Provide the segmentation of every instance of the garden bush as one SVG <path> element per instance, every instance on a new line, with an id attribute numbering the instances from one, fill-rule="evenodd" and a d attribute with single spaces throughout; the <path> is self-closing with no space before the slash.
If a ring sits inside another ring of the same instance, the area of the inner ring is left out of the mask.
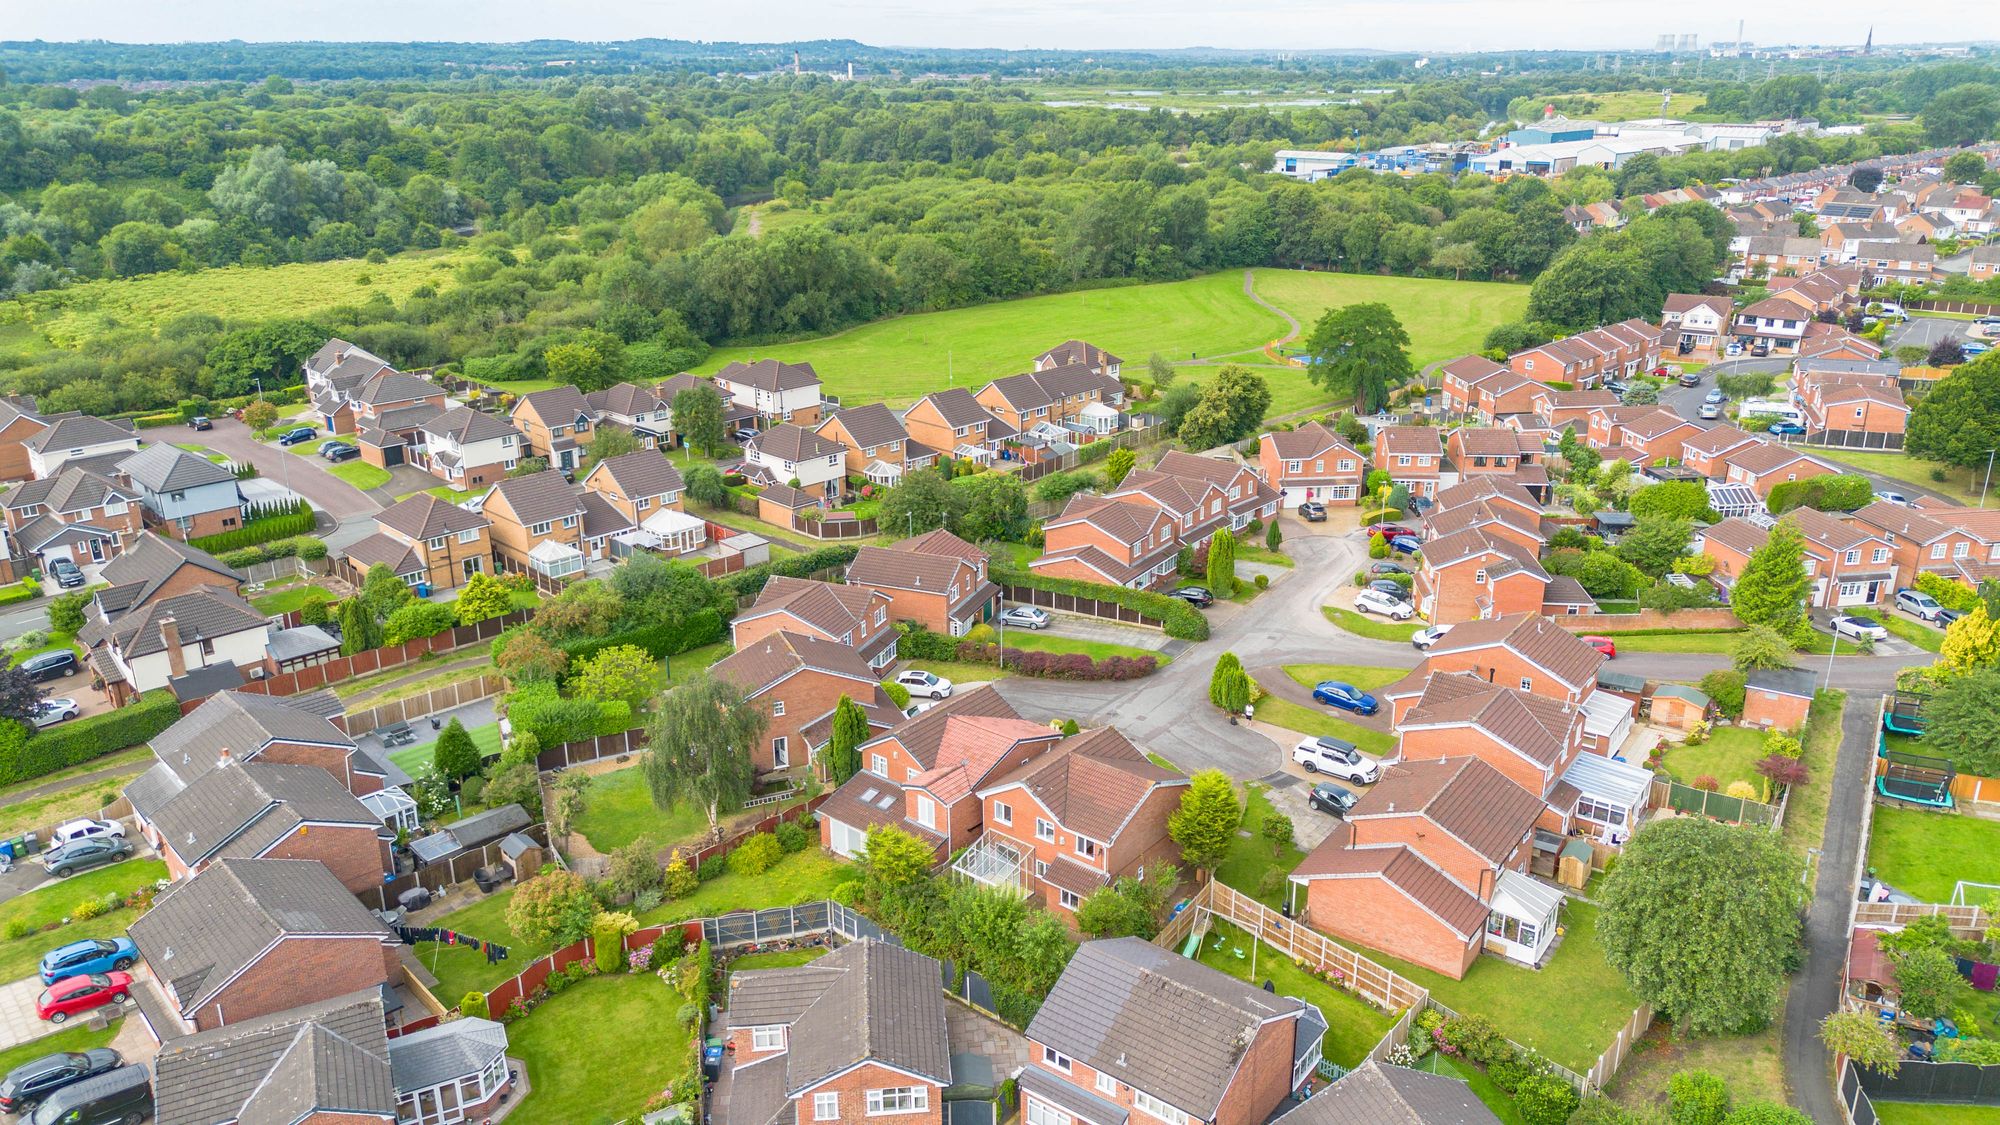
<path id="1" fill-rule="evenodd" d="M 1445 1045 L 1467 1060 L 1484 1066 L 1491 1062 L 1513 1057 L 1514 1049 L 1487 1017 L 1474 1014 L 1450 1019 L 1440 1026 L 1439 1036 Z"/>
<path id="2" fill-rule="evenodd" d="M 1698 683 L 1700 690 L 1707 694 L 1724 716 L 1734 719 L 1742 716 L 1746 698 L 1746 676 L 1742 673 L 1727 668 L 1706 673 Z"/>
<path id="3" fill-rule="evenodd" d="M 696 892 L 699 886 L 699 878 L 677 849 L 672 854 L 662 874 L 661 891 L 670 900 L 684 898 Z"/>
<path id="4" fill-rule="evenodd" d="M 40 585 L 30 578 L 0 588 L 0 605 L 9 605 L 30 600 L 41 595 L 42 591 Z"/>
<path id="5" fill-rule="evenodd" d="M 777 862 L 784 855 L 784 849 L 777 837 L 769 833 L 755 833 L 728 854 L 728 869 L 733 874 L 749 877 L 761 875 Z"/>
<path id="6" fill-rule="evenodd" d="M 1524 1125 L 1564 1125 L 1579 1106 L 1580 1100 L 1578 1093 L 1567 1081 L 1552 1074 L 1536 1074 L 1525 1077 L 1513 1093 Z"/>
<path id="7" fill-rule="evenodd" d="M 625 937 L 639 929 L 637 920 L 629 913 L 607 912 L 595 916 L 591 931 L 596 969 L 604 974 L 623 971 L 626 964 L 626 951 L 623 943 Z"/>
<path id="8" fill-rule="evenodd" d="M 818 571 L 833 568 L 843 568 L 852 562 L 859 548 L 852 545 L 836 545 L 821 548 L 745 569 L 716 580 L 716 589 L 732 599 L 756 595 L 771 576 L 782 576 L 805 578 Z"/>
<path id="9" fill-rule="evenodd" d="M 622 645 L 631 645 L 656 658 L 670 657 L 697 647 L 715 643 L 723 639 L 725 628 L 720 614 L 710 608 L 690 614 L 683 626 L 663 623 L 603 636 L 587 636 L 554 644 L 568 656 L 568 668 L 575 669 L 603 650 Z"/>
<path id="10" fill-rule="evenodd" d="M 124 749 L 146 743 L 179 720 L 180 708 L 171 691 L 161 689 L 143 694 L 135 703 L 98 715 L 73 720 L 31 736 L 16 755 L 0 758 L 0 785 L 9 785 L 35 778 Z"/>
<path id="11" fill-rule="evenodd" d="M 475 990 L 466 993 L 461 999 L 459 1009 L 461 1015 L 470 1018 L 490 1018 L 487 995 L 483 992 Z"/>
<path id="12" fill-rule="evenodd" d="M 785 853 L 793 853 L 802 851 L 815 841 L 804 825 L 796 821 L 787 821 L 779 825 L 773 834 Z"/>
<path id="13" fill-rule="evenodd" d="M 1668 1084 L 1668 1100 L 1669 1116 L 1673 1125 L 1722 1125 L 1728 1113 L 1728 1095 L 1724 1080 L 1712 1073 L 1701 1070 L 1686 1070 L 1673 1075 Z"/>
<path id="14" fill-rule="evenodd" d="M 898 623 L 897 656 L 903 660 L 949 661 L 957 658 L 957 653 L 960 646 L 957 638 L 935 632 L 915 623 Z"/>
<path id="15" fill-rule="evenodd" d="M 1930 596 L 1945 608 L 1968 613 L 1982 602 L 1975 591 L 1961 582 L 1934 573 L 1923 573 L 1918 576 L 1915 585 L 1917 590 Z"/>
<path id="16" fill-rule="evenodd" d="M 1038 678 L 1120 682 L 1151 675 L 1158 667 L 1157 659 L 1151 656 L 1133 657 L 1112 656 L 1099 660 L 1082 653 L 1067 654 L 1009 648 L 967 642 L 956 645 L 947 657 L 927 659 L 954 659 L 961 662 L 994 665 L 1004 662 L 1006 668 L 1020 674 Z"/>

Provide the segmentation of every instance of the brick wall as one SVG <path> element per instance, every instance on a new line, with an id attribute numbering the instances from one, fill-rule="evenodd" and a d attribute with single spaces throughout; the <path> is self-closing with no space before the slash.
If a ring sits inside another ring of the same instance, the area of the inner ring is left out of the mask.
<path id="1" fill-rule="evenodd" d="M 1402 894 L 1379 879 L 1372 878 L 1314 879 L 1307 894 L 1305 922 L 1313 929 L 1375 949 L 1393 949 L 1404 959 L 1457 980 L 1462 978 L 1481 948 L 1477 938 L 1468 944 Z"/>
<path id="2" fill-rule="evenodd" d="M 1290 1093 L 1295 1040 L 1298 1024 L 1295 1019 L 1263 1024 L 1249 1048 L 1240 1059 L 1236 1073 L 1225 1092 L 1216 1114 L 1216 1125 L 1261 1125 Z"/>
<path id="3" fill-rule="evenodd" d="M 207 1030 L 388 982 L 395 950 L 385 950 L 379 939 L 364 936 L 341 938 L 286 938 L 192 1014 L 198 1030 Z"/>
<path id="4" fill-rule="evenodd" d="M 260 858 L 317 860 L 327 867 L 349 891 L 357 892 L 381 885 L 391 868 L 388 843 L 380 838 L 371 826 L 303 826 L 263 854 Z"/>

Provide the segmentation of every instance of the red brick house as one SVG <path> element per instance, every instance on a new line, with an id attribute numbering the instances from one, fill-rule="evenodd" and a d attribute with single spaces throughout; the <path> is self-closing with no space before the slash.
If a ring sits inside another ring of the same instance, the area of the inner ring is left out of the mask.
<path id="1" fill-rule="evenodd" d="M 843 695 L 862 706 L 874 731 L 891 730 L 903 717 L 879 684 L 879 674 L 850 647 L 824 639 L 780 629 L 747 644 L 712 667 L 712 675 L 738 686 L 747 701 L 767 709 L 769 720 L 763 739 L 750 756 L 758 773 L 792 769 L 812 763 L 830 735 L 832 713 Z"/>
<path id="2" fill-rule="evenodd" d="M 1427 541 L 1412 591 L 1418 611 L 1434 623 L 1454 623 L 1509 614 L 1544 612 L 1545 593 L 1551 579 L 1531 551 L 1516 543 L 1477 529 L 1468 529 Z"/>
<path id="3" fill-rule="evenodd" d="M 1874 605 L 1893 597 L 1897 573 L 1894 548 L 1885 536 L 1860 521 L 1845 521 L 1812 509 L 1797 509 L 1784 516 L 1804 537 L 1805 568 L 1813 583 L 1808 603 L 1815 608 L 1839 608 Z M 1767 544 L 1770 532 L 1746 520 L 1732 517 L 1700 532 L 1694 546 L 1716 562 L 1709 580 L 1724 590 L 1731 589 L 1756 550 Z"/>
<path id="4" fill-rule="evenodd" d="M 1445 447 L 1449 465 L 1461 480 L 1474 475 L 1498 475 L 1513 477 L 1519 474 L 1524 466 L 1532 466 L 1526 459 L 1541 447 L 1533 439 L 1524 442 L 1522 434 L 1511 428 L 1486 426 L 1465 426 L 1446 431 Z M 1537 485 L 1546 486 L 1546 471 L 1530 476 Z"/>
<path id="5" fill-rule="evenodd" d="M 1918 576 L 1926 573 L 1955 578 L 1962 564 L 2000 561 L 2000 542 L 1989 538 L 1982 530 L 1956 518 L 1967 509 L 1937 508 L 1922 511 L 1878 500 L 1852 514 L 1847 518 L 1859 528 L 1889 543 L 1896 572 L 1896 586 L 1914 586 Z"/>
<path id="6" fill-rule="evenodd" d="M 1682 441 L 1699 433 L 1701 428 L 1686 421 L 1670 410 L 1655 406 L 1621 406 L 1600 409 L 1592 412 L 1587 440 L 1590 445 L 1606 457 L 1624 457 L 1635 467 L 1642 467 L 1655 461 L 1679 456 Z"/>
<path id="7" fill-rule="evenodd" d="M 1532 400 L 1533 412 L 1545 428 L 1558 432 L 1573 425 L 1580 431 L 1586 429 L 1591 414 L 1598 409 L 1620 405 L 1618 396 L 1607 390 L 1578 390 L 1564 391 L 1545 388 L 1534 393 Z"/>
<path id="8" fill-rule="evenodd" d="M 1282 507 L 1292 509 L 1307 501 L 1343 506 L 1357 504 L 1364 489 L 1368 460 L 1333 431 L 1318 422 L 1309 422 L 1290 431 L 1273 431 L 1260 435 L 1258 464 L 1266 483 L 1280 492 Z"/>
<path id="9" fill-rule="evenodd" d="M 1662 329 L 1633 318 L 1569 336 L 1510 355 L 1508 366 L 1514 372 L 1540 383 L 1567 383 L 1578 389 L 1589 389 L 1606 380 L 1627 378 L 1657 367 L 1661 359 Z"/>
<path id="10" fill-rule="evenodd" d="M 1031 1062 L 1017 1077 L 1024 1121 L 1039 1124 L 1160 1121 L 1175 1125 L 1263 1125 L 1311 1076 L 1321 1060 L 1319 1040 L 1328 1024 L 1319 1009 L 1303 1001 L 1264 990 L 1135 937 L 1087 941 L 1079 947 L 1026 1031 Z"/>
<path id="11" fill-rule="evenodd" d="M 1393 482 L 1407 488 L 1412 496 L 1433 497 L 1439 491 L 1444 460 L 1441 444 L 1441 431 L 1433 427 L 1411 426 L 1389 426 L 1375 432 L 1372 459 L 1374 469 L 1388 472 Z"/>
<path id="12" fill-rule="evenodd" d="M 392 871 L 388 834 L 379 818 L 327 771 L 311 766 L 252 761 L 224 765 L 201 774 L 140 819 L 140 829 L 165 860 L 171 879 L 184 879 L 225 858 L 308 860 L 324 865 L 351 893 L 379 887 Z"/>
<path id="13" fill-rule="evenodd" d="M 1596 690 L 1596 675 L 1606 658 L 1591 646 L 1538 613 L 1469 621 L 1456 626 L 1428 650 L 1424 670 L 1431 672 L 1460 672 L 1578 706 Z M 1403 701 L 1396 700 L 1397 720 L 1407 711 Z"/>
<path id="14" fill-rule="evenodd" d="M 530 393 L 521 397 L 514 405 L 509 420 L 524 438 L 529 455 L 545 459 L 552 470 L 577 470 L 586 456 L 584 449 L 594 432 L 596 413 L 575 386 L 560 386 Z"/>
<path id="15" fill-rule="evenodd" d="M 1504 519 L 1512 526 L 1530 534 L 1538 545 L 1547 538 L 1541 533 L 1542 505 L 1528 489 L 1517 480 L 1489 474 L 1475 474 L 1438 493 L 1433 506 L 1427 513 L 1427 523 L 1461 507 L 1483 506 L 1484 512 Z"/>
<path id="16" fill-rule="evenodd" d="M 1116 426 L 1116 403 L 1122 398 L 1123 386 L 1116 378 L 1103 374 L 1086 363 L 1051 364 L 1028 373 L 1009 376 L 990 382 L 973 396 L 987 411 L 1017 430 L 1026 431 L 1039 424 L 1063 425 L 1071 422 L 1087 426 L 1094 432 L 1107 433 Z M 1085 412 L 1093 405 L 1111 408 L 1097 411 Z"/>
<path id="17" fill-rule="evenodd" d="M 409 461 L 456 488 L 470 490 L 485 487 L 499 481 L 529 454 L 526 438 L 507 420 L 462 406 L 454 406 L 422 422 L 415 440 L 411 442 Z"/>
<path id="18" fill-rule="evenodd" d="M 643 450 L 664 449 L 674 445 L 671 410 L 672 400 L 664 386 L 650 387 L 621 382 L 601 390 L 584 395 L 587 406 L 596 414 L 599 425 L 613 425 L 632 434 Z"/>
<path id="19" fill-rule="evenodd" d="M 877 674 L 896 661 L 896 633 L 889 619 L 890 599 L 882 593 L 861 587 L 774 575 L 765 585 L 754 603 L 731 620 L 732 645 L 739 651 L 774 633 L 785 630 L 853 648 Z"/>
<path id="20" fill-rule="evenodd" d="M 872 403 L 854 407 L 844 407 L 826 417 L 814 431 L 820 437 L 838 441 L 846 447 L 844 470 L 848 477 L 861 477 L 878 488 L 893 486 L 901 481 L 906 473 L 934 465 L 939 452 L 912 440 L 902 421 L 882 403 Z"/>
<path id="21" fill-rule="evenodd" d="M 954 1083 L 953 1051 L 971 1046 L 957 1042 L 947 1019 L 941 964 L 930 957 L 888 942 L 866 939 L 841 946 L 804 966 L 732 972 L 726 992 L 730 1097 L 715 1109 L 717 1125 L 774 1125 L 781 1122 L 865 1123 L 891 1116 L 908 1125 L 942 1125 L 945 1119 L 944 1090 Z"/>
<path id="22" fill-rule="evenodd" d="M 901 421 L 910 439 L 944 458 L 988 461 L 1006 439 L 1013 438 L 1019 432 L 1016 428 L 993 415 L 964 388 L 952 388 L 926 395 L 904 411 Z"/>
<path id="23" fill-rule="evenodd" d="M 401 944 L 322 863 L 296 860 L 224 858 L 163 894 L 129 930 L 180 1026 L 153 1028 L 158 1035 L 207 1030 L 402 979 Z"/>
<path id="24" fill-rule="evenodd" d="M 1711 478 L 1720 479 L 1727 475 L 1727 458 L 1732 452 L 1765 440 L 1733 425 L 1724 423 L 1682 438 L 1680 456 L 1683 465 Z"/>
<path id="25" fill-rule="evenodd" d="M 1044 552 L 1029 563 L 1034 573 L 1145 590 L 1170 580 L 1180 545 L 1175 517 L 1153 504 L 1079 494 L 1068 500 L 1063 511 L 1044 525 Z"/>
<path id="26" fill-rule="evenodd" d="M 1474 411 L 1477 399 L 1473 386 L 1489 376 L 1509 369 L 1477 353 L 1459 357 L 1442 365 L 1438 371 L 1446 412 L 1452 415 L 1471 415 Z"/>
<path id="27" fill-rule="evenodd" d="M 1115 381 L 1120 379 L 1123 360 L 1105 349 L 1081 340 L 1071 339 L 1041 353 L 1033 361 L 1033 369 L 1039 372 L 1047 369 L 1074 365 L 1086 367 L 1101 376 L 1105 376 Z"/>
<path id="28" fill-rule="evenodd" d="M 1910 408 L 1906 403 L 1897 377 L 1898 365 L 1863 359 L 1841 360 L 1821 357 L 1797 363 L 1793 398 L 1805 415 L 1805 424 L 1810 432 L 1836 431 L 1851 434 L 1901 435 L 1905 432 Z"/>
<path id="29" fill-rule="evenodd" d="M 55 561 L 68 560 L 80 567 L 107 562 L 136 541 L 143 528 L 142 491 L 114 477 L 75 467 L 64 467 L 55 476 L 20 483 L 1 496 L 6 532 L 15 554 L 33 560 L 33 565 L 44 570 Z M 232 515 L 240 515 L 240 505 Z"/>
<path id="30" fill-rule="evenodd" d="M 310 708 L 311 697 L 274 697 L 257 693 L 224 691 L 210 697 L 150 743 L 157 763 L 128 786 L 125 794 L 141 817 L 150 821 L 168 799 L 226 761 L 236 764 L 259 762 L 314 766 L 330 774 L 357 798 L 384 788 L 387 771 L 326 716 Z"/>
<path id="31" fill-rule="evenodd" d="M 1748 445 L 1740 446 L 1720 458 L 1724 468 L 1723 481 L 1750 487 L 1760 499 L 1767 498 L 1778 484 L 1817 476 L 1838 474 L 1840 470 L 1831 464 L 1780 444 L 1766 440 Z"/>
<path id="32" fill-rule="evenodd" d="M 454 589 L 464 584 L 475 573 L 492 573 L 491 522 L 482 513 L 475 513 L 434 496 L 420 493 L 397 502 L 376 515 L 379 532 L 345 548 L 354 575 L 364 579 L 368 570 L 379 562 L 410 583 L 427 583 L 435 590 Z"/>
<path id="33" fill-rule="evenodd" d="M 1167 834 L 1167 822 L 1190 780 L 1184 773 L 1155 764 L 1114 728 L 1101 728 L 1062 740 L 1054 749 L 978 789 L 984 835 L 955 863 L 956 871 L 978 882 L 1026 889 L 1051 910 L 1069 917 L 1092 892 L 1127 876 L 1142 878 L 1148 865 L 1178 862 L 1180 852 Z"/>
<path id="34" fill-rule="evenodd" d="M 987 558 L 978 550 L 947 531 L 940 530 L 902 541 L 891 547 L 861 546 L 847 570 L 847 584 L 875 591 L 890 599 L 890 619 L 917 624 L 933 632 L 959 637 L 979 623 L 990 621 L 998 605 L 1000 589 L 987 579 Z"/>

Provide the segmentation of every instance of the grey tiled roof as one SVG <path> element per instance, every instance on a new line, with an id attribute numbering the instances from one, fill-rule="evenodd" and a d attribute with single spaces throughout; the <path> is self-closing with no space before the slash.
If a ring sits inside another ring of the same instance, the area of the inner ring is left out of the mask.
<path id="1" fill-rule="evenodd" d="M 215 1121 L 252 1120 L 245 1110 L 254 1092 L 282 1083 L 295 1097 L 305 1089 L 291 1084 L 311 1079 L 311 1087 L 329 1098 L 324 1106 L 393 1114 L 395 1098 L 380 990 L 367 988 L 328 1000 L 166 1041 L 154 1062 L 155 1125 L 214 1125 Z M 313 1047 L 315 1067 L 303 1068 L 303 1060 L 286 1060 L 301 1047 L 301 1032 L 313 1027 L 347 1046 L 347 1050 Z M 265 1113 L 278 1106 L 262 1100 L 256 1112 Z"/>
<path id="2" fill-rule="evenodd" d="M 423 562 L 408 543 L 389 535 L 378 532 L 367 536 L 347 546 L 342 553 L 364 574 L 375 565 L 384 565 L 399 577 L 412 574 L 422 574 L 425 569 Z"/>
<path id="3" fill-rule="evenodd" d="M 419 541 L 486 527 L 491 523 L 486 518 L 428 493 L 421 493 L 404 498 L 376 515 L 378 525 L 401 533 L 409 539 Z"/>
<path id="4" fill-rule="evenodd" d="M 166 844 L 190 867 L 215 854 L 255 857 L 305 824 L 333 824 L 371 827 L 380 821 L 330 773 L 316 766 L 250 762 L 209 770 L 163 804 L 150 816 Z"/>
<path id="5" fill-rule="evenodd" d="M 134 432 L 94 417 L 78 415 L 56 419 L 45 429 L 29 438 L 24 444 L 37 452 L 136 439 Z"/>
<path id="6" fill-rule="evenodd" d="M 842 947 L 814 962 L 812 967 L 837 974 L 821 994 L 793 1021 L 787 1060 L 787 1089 L 794 1093 L 863 1061 L 874 1061 L 948 1085 L 953 1078 L 939 962 L 918 952 L 877 941 L 861 940 Z"/>
<path id="7" fill-rule="evenodd" d="M 529 826 L 531 819 L 519 804 L 510 804 L 483 812 L 446 826 L 411 843 L 411 849 L 421 862 L 430 863 L 501 838 Z"/>
<path id="8" fill-rule="evenodd" d="M 139 815 L 148 819 L 173 796 L 182 791 L 186 783 L 171 769 L 163 763 L 156 763 L 126 786 L 124 794 Z"/>
<path id="9" fill-rule="evenodd" d="M 764 359 L 748 363 L 733 361 L 720 370 L 715 376 L 716 381 L 772 392 L 817 387 L 822 383 L 810 363 L 793 364 L 774 359 Z"/>
<path id="10" fill-rule="evenodd" d="M 185 489 L 235 480 L 234 474 L 208 459 L 163 442 L 145 448 L 121 460 L 119 467 L 138 484 L 155 493 Z"/>
<path id="11" fill-rule="evenodd" d="M 151 741 L 155 756 L 186 781 L 215 768 L 221 749 L 227 747 L 237 761 L 247 760 L 274 741 L 289 741 L 353 749 L 353 740 L 326 718 L 277 698 L 250 692 L 223 692 L 213 696 Z"/>
<path id="12" fill-rule="evenodd" d="M 166 651 L 167 646 L 161 626 L 168 619 L 174 620 L 181 645 L 268 628 L 269 620 L 232 591 L 205 586 L 188 593 L 160 600 L 113 622 L 108 633 L 128 662 L 133 658 Z"/>
<path id="13" fill-rule="evenodd" d="M 1471 1093 L 1470 1085 L 1453 1077 L 1423 1073 L 1409 1068 L 1383 1065 L 1370 1060 L 1276 1120 L 1283 1125 L 1500 1125 L 1500 1119 Z"/>
<path id="14" fill-rule="evenodd" d="M 1129 1108 L 1100 1097 L 1037 1066 L 1030 1065 L 1022 1070 L 1018 1078 L 1019 1088 L 1039 1100 L 1051 1103 L 1069 1112 L 1073 1117 L 1090 1122 L 1094 1125 L 1125 1125 L 1130 1116 Z"/>
<path id="15" fill-rule="evenodd" d="M 1305 1010 L 1301 1001 L 1272 994 L 1134 937 L 1086 942 L 1078 950 L 1028 1028 L 1027 1037 L 1203 1119 L 1212 1120 L 1251 1043 L 1265 1022 Z"/>
<path id="16" fill-rule="evenodd" d="M 336 935 L 394 940 L 382 924 L 320 862 L 224 858 L 169 891 L 128 930 L 153 972 L 169 985 L 182 1014 L 193 1011 L 210 992 L 258 960 L 269 945 L 289 935 Z M 380 961 L 380 954 L 371 950 L 364 955 Z"/>
<path id="17" fill-rule="evenodd" d="M 521 525 L 530 526 L 582 513 L 582 506 L 573 487 L 558 471 L 551 469 L 530 475 L 502 480 L 494 486 L 493 492 L 504 499 Z"/>
<path id="18" fill-rule="evenodd" d="M 454 406 L 423 423 L 422 428 L 426 433 L 450 436 L 463 444 L 520 433 L 512 424 L 503 419 L 462 406 Z"/>
<path id="19" fill-rule="evenodd" d="M 236 1125 L 294 1125 L 321 1110 L 330 1115 L 373 1113 L 395 1103 L 394 1085 L 384 1088 L 381 1057 L 344 1038 L 320 1024 L 310 1023 L 301 1026 L 262 1084 L 245 1100 Z"/>
<path id="20" fill-rule="evenodd" d="M 115 589 L 129 585 L 137 587 L 127 595 L 121 593 L 118 604 L 121 609 L 146 600 L 184 565 L 193 565 L 240 583 L 244 577 L 208 553 L 178 541 L 165 539 L 151 532 L 143 532 L 123 552 L 105 564 L 101 572 L 102 580 Z M 99 593 L 100 604 L 107 601 L 104 593 Z"/>
<path id="21" fill-rule="evenodd" d="M 504 1027 L 497 1022 L 475 1017 L 457 1020 L 389 1040 L 388 1049 L 395 1090 L 400 1091 L 419 1091 L 477 1073 L 506 1051 L 508 1040 Z"/>
<path id="22" fill-rule="evenodd" d="M 597 464 L 585 478 L 586 486 L 591 487 L 593 482 L 604 483 L 607 478 L 615 493 L 627 499 L 658 497 L 682 491 L 684 487 L 683 477 L 661 449 L 637 451 L 605 459 Z"/>

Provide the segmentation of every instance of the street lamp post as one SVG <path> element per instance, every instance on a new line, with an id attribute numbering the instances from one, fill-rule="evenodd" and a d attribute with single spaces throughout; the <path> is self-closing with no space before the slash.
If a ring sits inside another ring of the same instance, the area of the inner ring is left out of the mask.
<path id="1" fill-rule="evenodd" d="M 1984 508 L 1988 489 L 1990 482 L 1994 465 L 1995 454 L 2000 452 L 2000 447 L 1989 450 L 1989 458 L 1983 482 L 1979 507 Z"/>

